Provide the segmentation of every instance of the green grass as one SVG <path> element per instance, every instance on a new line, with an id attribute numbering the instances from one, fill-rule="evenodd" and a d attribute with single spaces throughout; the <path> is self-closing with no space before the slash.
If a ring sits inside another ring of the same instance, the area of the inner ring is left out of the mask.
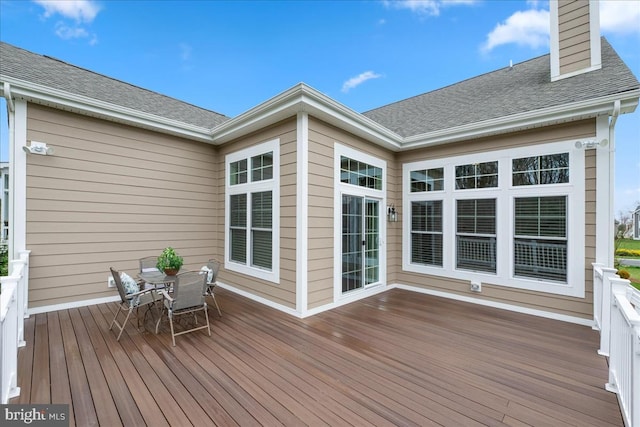
<path id="1" fill-rule="evenodd" d="M 619 239 L 615 241 L 615 248 L 618 249 L 625 249 L 640 250 L 640 240 L 626 239 Z"/>
<path id="2" fill-rule="evenodd" d="M 621 249 L 640 250 L 640 240 L 626 239 L 620 239 L 615 241 L 615 249 Z M 630 279 L 632 283 L 632 285 L 639 289 L 640 289 L 640 267 L 620 266 L 620 268 L 628 271 L 631 275 Z M 621 257 L 616 255 L 616 258 L 636 258 L 638 257 L 627 256 Z"/>

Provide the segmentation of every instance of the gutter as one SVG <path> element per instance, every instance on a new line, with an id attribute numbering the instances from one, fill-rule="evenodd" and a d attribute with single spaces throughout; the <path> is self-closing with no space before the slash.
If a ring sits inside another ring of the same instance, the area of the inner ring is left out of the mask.
<path id="1" fill-rule="evenodd" d="M 609 174 L 608 181 L 609 187 L 608 191 L 609 203 L 609 224 L 613 226 L 615 219 L 614 207 L 615 199 L 614 195 L 615 191 L 615 126 L 621 110 L 621 102 L 619 99 L 614 101 L 613 107 L 610 113 L 611 119 L 609 123 L 609 142 L 608 147 L 609 151 L 608 155 L 609 165 Z M 607 243 L 609 257 L 609 261 L 612 261 L 615 256 L 615 245 L 614 243 L 616 235 L 615 230 L 612 236 L 608 239 Z M 613 262 L 609 265 L 613 266 Z"/>
<path id="2" fill-rule="evenodd" d="M 15 112 L 15 105 L 13 101 L 13 98 L 10 84 L 8 83 L 3 83 L 2 86 L 2 93 L 7 103 L 8 108 L 11 113 Z"/>
<path id="3" fill-rule="evenodd" d="M 211 129 L 182 122 L 178 120 L 170 119 L 87 97 L 17 79 L 0 74 L 0 80 L 5 88 L 9 87 L 13 98 L 18 98 L 41 105 L 56 107 L 64 110 L 139 127 L 158 131 L 190 139 L 211 143 L 212 139 Z"/>

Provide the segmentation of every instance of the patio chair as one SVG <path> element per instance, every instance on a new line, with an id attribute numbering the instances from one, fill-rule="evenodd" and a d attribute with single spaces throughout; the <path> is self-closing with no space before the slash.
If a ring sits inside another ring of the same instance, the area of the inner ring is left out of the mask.
<path id="1" fill-rule="evenodd" d="M 163 307 L 161 315 L 156 324 L 156 333 L 158 333 L 158 329 L 164 312 L 166 309 L 170 325 L 173 345 L 175 347 L 175 337 L 187 333 L 206 328 L 210 337 L 211 335 L 207 307 L 203 290 L 206 278 L 198 272 L 184 272 L 177 275 L 174 282 L 173 291 L 171 295 L 165 290 L 161 291 L 163 298 Z M 193 314 L 194 324 L 193 328 L 184 329 L 179 332 L 175 332 L 174 325 L 174 317 L 186 314 Z M 197 320 L 197 312 L 201 310 L 205 313 L 206 324 L 198 327 Z"/>
<path id="2" fill-rule="evenodd" d="M 127 275 L 123 275 L 112 267 L 109 267 L 121 300 L 119 307 L 111 323 L 109 330 L 115 325 L 119 330 L 117 337 L 118 342 L 130 316 L 135 308 L 138 321 L 138 329 L 140 326 L 140 318 L 138 314 L 139 307 L 147 307 L 148 309 L 145 313 L 145 317 L 151 306 L 161 297 L 152 289 L 139 290 L 139 283 L 135 281 Z M 122 324 L 118 322 L 117 318 L 121 311 L 127 311 L 126 316 Z"/>
<path id="3" fill-rule="evenodd" d="M 206 268 L 201 269 L 201 273 L 206 274 L 204 294 L 211 297 L 217 309 L 220 318 L 222 317 L 220 308 L 215 297 L 214 289 L 215 289 L 217 282 L 217 276 L 220 266 L 220 262 L 214 259 L 210 259 L 207 263 Z"/>
<path id="4" fill-rule="evenodd" d="M 150 256 L 139 259 L 139 263 L 140 267 L 139 273 L 151 273 L 160 272 L 156 266 L 158 259 L 154 256 Z M 165 285 L 157 284 L 158 283 L 150 285 L 156 289 L 160 289 L 165 287 Z M 145 283 L 145 287 L 148 288 L 147 283 Z"/>

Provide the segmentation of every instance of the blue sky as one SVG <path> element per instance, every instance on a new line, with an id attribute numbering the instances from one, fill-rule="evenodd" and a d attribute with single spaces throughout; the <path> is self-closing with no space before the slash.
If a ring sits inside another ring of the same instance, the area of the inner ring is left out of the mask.
<path id="1" fill-rule="evenodd" d="M 304 82 L 351 108 L 361 112 L 458 82 L 462 80 L 549 53 L 548 21 L 549 3 L 544 1 L 441 0 L 357 1 L 95 1 L 91 0 L 35 1 L 0 1 L 0 40 L 49 56 L 233 117 L 300 82 Z M 640 201 L 640 107 L 634 114 L 622 116 L 617 122 L 616 212 L 629 210 Z M 601 1 L 601 30 L 636 76 L 640 76 L 640 1 L 636 0 Z M 4 162 L 8 159 L 6 107 L 3 99 L 0 111 L 0 157 Z"/>

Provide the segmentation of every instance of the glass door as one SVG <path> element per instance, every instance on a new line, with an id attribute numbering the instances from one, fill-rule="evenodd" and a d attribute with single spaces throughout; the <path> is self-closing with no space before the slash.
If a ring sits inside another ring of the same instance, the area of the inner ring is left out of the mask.
<path id="1" fill-rule="evenodd" d="M 358 196 L 342 195 L 342 292 L 344 293 L 362 288 L 380 281 L 380 276 L 380 204 L 379 200 Z"/>

